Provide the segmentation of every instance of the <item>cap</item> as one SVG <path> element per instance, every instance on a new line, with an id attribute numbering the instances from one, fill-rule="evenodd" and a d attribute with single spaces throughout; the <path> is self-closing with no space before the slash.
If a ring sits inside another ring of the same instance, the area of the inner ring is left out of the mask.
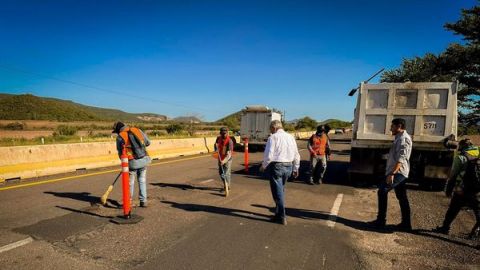
<path id="1" fill-rule="evenodd" d="M 122 128 L 126 125 L 125 124 L 119 121 L 117 122 L 115 122 L 112 128 L 113 128 L 112 133 L 119 133 L 121 129 Z"/>

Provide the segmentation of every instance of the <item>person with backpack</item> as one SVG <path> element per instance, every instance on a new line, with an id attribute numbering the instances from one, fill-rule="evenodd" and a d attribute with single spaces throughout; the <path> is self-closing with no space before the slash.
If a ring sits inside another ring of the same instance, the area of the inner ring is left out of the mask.
<path id="1" fill-rule="evenodd" d="M 132 201 L 134 192 L 134 180 L 137 179 L 139 187 L 139 195 L 140 207 L 147 207 L 147 203 L 146 168 L 149 163 L 151 163 L 151 159 L 146 151 L 146 147 L 150 145 L 150 140 L 144 132 L 138 128 L 134 127 L 129 127 L 121 122 L 115 122 L 112 133 L 118 134 L 116 141 L 117 152 L 120 158 L 125 147 L 129 162 L 130 198 Z"/>
<path id="2" fill-rule="evenodd" d="M 316 133 L 312 135 L 308 141 L 308 145 L 307 147 L 310 153 L 310 176 L 308 184 L 312 185 L 317 183 L 317 185 L 322 183 L 327 166 L 327 160 L 329 160 L 330 154 L 330 144 L 328 134 L 330 127 L 327 125 L 319 125 L 317 129 Z"/>
<path id="3" fill-rule="evenodd" d="M 217 151 L 218 155 L 218 160 L 219 174 L 222 180 L 224 186 L 225 198 L 229 195 L 231 184 L 231 176 L 232 156 L 234 148 L 234 141 L 228 134 L 228 130 L 225 126 L 220 129 L 220 134 L 217 138 L 214 147 L 215 151 Z"/>
<path id="4" fill-rule="evenodd" d="M 472 230 L 470 236 L 474 235 L 480 224 L 480 164 L 479 160 L 480 154 L 479 148 L 473 145 L 470 139 L 467 138 L 460 141 L 458 145 L 458 153 L 454 158 L 449 178 L 448 177 L 445 192 L 447 197 L 451 197 L 450 205 L 446 213 L 443 225 L 436 228 L 432 231 L 439 233 L 448 234 L 450 229 L 451 224 L 463 206 L 468 206 L 472 208 L 476 219 L 476 224 Z"/>

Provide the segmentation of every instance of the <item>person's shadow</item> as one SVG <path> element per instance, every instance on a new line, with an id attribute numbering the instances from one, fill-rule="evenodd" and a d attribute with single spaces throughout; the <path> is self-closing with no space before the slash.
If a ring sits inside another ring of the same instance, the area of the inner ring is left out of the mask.
<path id="1" fill-rule="evenodd" d="M 184 203 L 178 203 L 170 201 L 161 201 L 162 203 L 169 204 L 174 208 L 181 209 L 186 211 L 197 212 L 199 211 L 221 215 L 237 217 L 245 218 L 247 219 L 261 221 L 270 222 L 270 216 L 268 215 L 261 214 L 239 209 L 220 207 L 208 205 L 194 204 Z"/>
<path id="2" fill-rule="evenodd" d="M 161 187 L 166 187 L 175 188 L 183 190 L 200 190 L 215 191 L 219 191 L 219 192 L 223 191 L 223 188 L 217 187 L 196 186 L 189 184 L 183 184 L 165 183 L 151 183 L 151 185 Z"/>
<path id="3" fill-rule="evenodd" d="M 292 208 L 286 207 L 286 215 L 292 217 L 309 220 L 331 220 L 335 217 L 326 212 L 304 209 Z M 358 230 L 369 231 L 383 233 L 394 233 L 392 226 L 387 226 L 383 229 L 374 228 L 366 222 L 347 219 L 337 216 L 336 217 L 335 221 Z M 256 204 L 252 204 L 252 206 L 260 208 L 269 209 L 273 214 L 274 209 L 270 207 L 263 205 Z"/>
<path id="4" fill-rule="evenodd" d="M 90 203 L 92 205 L 101 203 L 100 202 L 100 197 L 96 196 L 92 196 L 90 192 L 60 192 L 46 191 L 43 193 L 53 195 L 57 197 L 73 199 L 74 200 L 82 201 Z M 117 208 L 121 206 L 121 205 L 118 201 L 110 199 L 107 199 L 107 203 L 106 207 L 110 207 L 111 204 L 114 208 Z"/>

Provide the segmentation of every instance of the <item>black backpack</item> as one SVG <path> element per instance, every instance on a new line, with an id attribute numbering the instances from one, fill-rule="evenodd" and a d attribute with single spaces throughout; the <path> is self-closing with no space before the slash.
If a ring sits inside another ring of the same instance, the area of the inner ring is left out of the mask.
<path id="1" fill-rule="evenodd" d="M 136 136 L 133 132 L 129 131 L 128 130 L 128 135 L 130 143 L 134 158 L 136 159 L 140 159 L 146 156 L 147 155 L 146 148 L 146 147 L 142 140 Z"/>
<path id="2" fill-rule="evenodd" d="M 473 157 L 469 155 L 464 155 L 467 159 L 467 164 L 465 172 L 463 179 L 464 189 L 467 192 L 473 192 L 475 193 L 480 191 L 480 159 L 477 157 Z"/>

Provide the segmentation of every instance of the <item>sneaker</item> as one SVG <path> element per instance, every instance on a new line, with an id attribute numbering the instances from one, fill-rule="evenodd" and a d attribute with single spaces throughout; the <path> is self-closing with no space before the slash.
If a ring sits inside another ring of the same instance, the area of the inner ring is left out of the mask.
<path id="1" fill-rule="evenodd" d="M 395 228 L 400 231 L 407 232 L 408 232 L 412 231 L 412 227 L 410 223 L 400 223 L 396 225 Z"/>
<path id="2" fill-rule="evenodd" d="M 366 223 L 370 226 L 378 229 L 384 229 L 386 225 L 386 222 L 385 221 L 381 221 L 377 219 L 369 222 Z"/>
<path id="3" fill-rule="evenodd" d="M 448 235 L 449 233 L 449 228 L 443 226 L 439 226 L 434 229 L 432 229 L 432 232 L 437 233 Z"/>
<path id="4" fill-rule="evenodd" d="M 270 217 L 270 221 L 273 222 L 277 223 L 280 219 L 279 216 L 275 215 Z"/>
<path id="5" fill-rule="evenodd" d="M 139 205 L 140 207 L 145 208 L 147 207 L 147 202 L 141 201 Z"/>
<path id="6" fill-rule="evenodd" d="M 270 220 L 271 222 L 280 224 L 284 225 L 288 225 L 287 224 L 286 218 L 282 218 L 276 215 L 275 215 L 270 218 Z"/>
<path id="7" fill-rule="evenodd" d="M 310 178 L 308 182 L 307 183 L 307 184 L 312 185 L 314 185 L 314 181 L 313 178 Z"/>

